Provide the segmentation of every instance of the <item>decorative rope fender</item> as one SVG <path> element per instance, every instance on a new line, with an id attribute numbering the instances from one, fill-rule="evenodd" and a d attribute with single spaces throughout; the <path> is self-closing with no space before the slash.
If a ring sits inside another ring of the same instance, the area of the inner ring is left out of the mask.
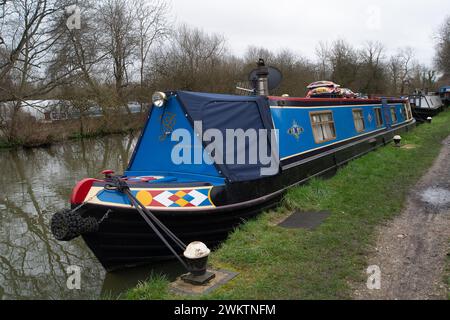
<path id="1" fill-rule="evenodd" d="M 98 231 L 99 226 L 99 222 L 93 217 L 83 218 L 78 212 L 67 209 L 62 210 L 57 212 L 52 216 L 51 223 L 51 231 L 55 238 L 60 241 L 69 241 L 76 238 L 81 235 L 86 233 L 90 233 Z"/>

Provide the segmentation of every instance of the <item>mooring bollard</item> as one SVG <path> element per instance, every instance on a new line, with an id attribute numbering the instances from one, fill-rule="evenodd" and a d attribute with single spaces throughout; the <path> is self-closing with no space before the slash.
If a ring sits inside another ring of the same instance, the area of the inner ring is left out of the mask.
<path id="1" fill-rule="evenodd" d="M 196 241 L 189 244 L 183 254 L 186 259 L 186 263 L 189 269 L 190 273 L 186 274 L 181 277 L 183 281 L 195 285 L 203 285 L 205 284 L 215 277 L 215 274 L 207 271 L 207 266 L 208 258 L 210 253 L 210 249 L 203 243 L 198 241 Z"/>
<path id="2" fill-rule="evenodd" d="M 395 135 L 393 139 L 395 144 L 395 147 L 400 147 L 401 145 L 401 141 L 402 139 L 400 135 Z"/>

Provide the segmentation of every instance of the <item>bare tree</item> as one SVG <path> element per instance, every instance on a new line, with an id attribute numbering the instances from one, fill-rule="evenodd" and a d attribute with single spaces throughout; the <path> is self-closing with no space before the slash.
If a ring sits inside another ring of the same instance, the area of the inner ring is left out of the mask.
<path id="1" fill-rule="evenodd" d="M 411 80 L 411 69 L 412 61 L 414 56 L 414 52 L 412 48 L 410 47 L 406 47 L 404 48 L 399 50 L 398 57 L 399 57 L 400 65 L 400 71 L 399 75 L 400 85 L 400 92 L 399 90 L 400 95 L 404 95 L 406 92 L 407 94 L 406 90 L 410 84 Z"/>
<path id="2" fill-rule="evenodd" d="M 47 54 L 62 35 L 55 31 L 52 22 L 53 17 L 62 11 L 61 2 L 56 0 L 11 0 L 3 3 L 1 25 L 2 23 L 1 52 L 0 79 L 10 79 L 10 86 L 0 88 L 4 102 L 12 99 L 13 103 L 8 104 L 13 108 L 9 114 L 9 127 L 4 134 L 8 140 L 14 140 L 18 129 L 17 117 L 23 103 L 26 98 L 48 93 L 60 84 L 66 75 L 61 75 L 57 77 L 47 77 L 46 71 L 53 63 L 52 57 Z M 67 73 L 72 72 L 68 69 Z"/>
<path id="3" fill-rule="evenodd" d="M 0 20 L 2 32 L 0 44 L 2 47 L 2 60 L 0 66 L 0 78 L 3 78 L 9 74 L 13 73 L 17 74 L 20 73 L 19 78 L 30 76 L 32 68 L 40 68 L 46 61 L 45 56 L 47 52 L 55 43 L 60 35 L 52 32 L 50 23 L 51 17 L 61 10 L 60 2 L 56 0 L 12 0 L 2 2 L 2 19 Z M 40 77 L 35 77 L 39 80 L 45 79 L 41 72 Z"/>
<path id="4" fill-rule="evenodd" d="M 106 76 L 102 67 L 108 56 L 108 52 L 105 52 L 100 45 L 104 40 L 103 33 L 98 32 L 97 8 L 95 8 L 93 0 L 82 0 L 77 4 L 81 9 L 82 16 L 80 29 L 68 29 L 66 25 L 66 17 L 61 17 L 57 24 L 63 35 L 54 48 L 53 53 L 55 57 L 55 63 L 50 72 L 52 74 L 66 73 L 67 68 L 74 70 L 70 84 L 87 89 L 95 99 L 101 102 L 101 82 L 105 80 Z"/>
<path id="5" fill-rule="evenodd" d="M 287 49 L 283 49 L 274 57 L 272 64 L 280 69 L 283 75 L 283 80 L 279 88 L 275 89 L 271 94 L 285 94 L 301 96 L 305 94 L 306 88 L 307 85 L 315 80 L 315 67 L 311 62 Z"/>
<path id="6" fill-rule="evenodd" d="M 330 56 L 330 50 L 327 43 L 320 41 L 315 50 L 316 55 L 317 59 L 317 79 L 321 79 L 323 80 L 328 79 L 331 77 Z"/>
<path id="7" fill-rule="evenodd" d="M 223 66 L 225 62 L 225 41 L 222 36 L 214 34 L 208 34 L 198 29 L 192 29 L 183 24 L 174 32 L 172 40 L 169 46 L 159 49 L 152 65 L 152 72 L 159 80 L 160 85 L 166 88 L 173 88 L 193 90 L 203 90 L 217 87 L 218 82 L 223 82 L 224 78 L 220 76 L 219 71 L 223 71 Z"/>
<path id="8" fill-rule="evenodd" d="M 436 71 L 429 68 L 414 61 L 411 68 L 411 73 L 409 89 L 411 91 L 417 89 L 423 90 L 427 92 L 432 91 L 436 89 Z"/>
<path id="9" fill-rule="evenodd" d="M 436 51 L 435 64 L 439 71 L 443 72 L 444 79 L 450 80 L 450 16 L 446 18 L 446 19 L 440 29 L 437 36 L 437 42 Z"/>
<path id="10" fill-rule="evenodd" d="M 422 87 L 427 88 L 431 90 L 433 90 L 437 89 L 436 86 L 436 71 L 431 69 L 425 68 L 424 67 L 421 73 L 421 77 Z"/>
<path id="11" fill-rule="evenodd" d="M 274 61 L 275 56 L 271 51 L 263 47 L 251 46 L 249 46 L 246 51 L 245 55 L 244 56 L 244 60 L 247 64 L 251 64 L 254 67 L 255 62 L 259 60 L 257 59 L 263 58 L 266 63 L 267 64 L 271 64 L 273 59 Z"/>
<path id="12" fill-rule="evenodd" d="M 145 70 L 151 50 L 153 45 L 159 42 L 168 36 L 170 32 L 168 21 L 168 15 L 169 7 L 166 2 L 159 0 L 151 2 L 144 0 L 135 0 L 134 5 L 135 9 L 136 27 L 138 42 L 139 74 L 140 78 L 139 80 L 141 88 L 144 86 Z"/>
<path id="13" fill-rule="evenodd" d="M 336 40 L 332 45 L 330 51 L 330 59 L 332 71 L 332 80 L 344 86 L 353 87 L 357 74 L 359 66 L 358 56 L 354 49 L 347 43 L 343 40 Z"/>
<path id="14" fill-rule="evenodd" d="M 360 84 L 359 85 L 361 90 L 367 93 L 380 93 L 384 92 L 385 88 L 384 73 L 383 65 L 384 55 L 383 57 L 384 46 L 379 42 L 368 41 L 360 52 L 360 57 L 361 63 L 359 71 Z"/>
<path id="15" fill-rule="evenodd" d="M 390 89 L 389 87 L 388 93 L 393 95 L 398 94 L 399 90 L 400 77 L 401 71 L 401 60 L 399 56 L 395 55 L 390 57 L 388 64 L 387 63 L 388 78 L 390 85 Z"/>
<path id="16" fill-rule="evenodd" d="M 135 50 L 137 46 L 137 39 L 135 31 L 134 15 L 134 11 L 131 4 L 124 0 L 106 0 L 101 2 L 98 8 L 97 14 L 99 18 L 99 30 L 104 33 L 104 41 L 101 43 L 103 51 L 107 53 L 112 65 L 115 90 L 117 95 L 118 103 L 126 107 L 129 111 L 124 95 L 124 88 L 130 84 L 129 69 L 133 62 L 132 59 L 135 55 Z"/>

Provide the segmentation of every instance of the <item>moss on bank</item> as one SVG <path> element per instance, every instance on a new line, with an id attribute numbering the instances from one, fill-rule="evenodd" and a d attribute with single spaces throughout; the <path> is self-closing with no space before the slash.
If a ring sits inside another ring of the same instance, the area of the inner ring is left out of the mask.
<path id="1" fill-rule="evenodd" d="M 281 206 L 275 211 L 263 214 L 256 219 L 247 223 L 234 232 L 220 248 L 210 256 L 213 268 L 223 268 L 239 272 L 238 277 L 213 293 L 200 297 L 204 299 L 346 299 L 351 298 L 351 283 L 364 281 L 364 271 L 367 266 L 366 257 L 368 246 L 374 242 L 374 230 L 376 226 L 400 213 L 407 195 L 410 189 L 431 165 L 441 149 L 441 141 L 450 134 L 450 110 L 434 118 L 432 124 L 421 125 L 411 132 L 403 135 L 403 143 L 415 145 L 415 148 L 395 148 L 390 145 L 379 149 L 351 162 L 337 172 L 333 178 L 326 180 L 314 179 L 309 184 L 291 189 L 286 196 Z M 326 210 L 332 213 L 322 225 L 313 231 L 284 229 L 273 224 L 294 210 Z M 124 294 L 127 299 L 159 299 L 188 298 L 173 295 L 167 291 L 168 281 L 163 277 L 153 276 L 150 280 Z"/>

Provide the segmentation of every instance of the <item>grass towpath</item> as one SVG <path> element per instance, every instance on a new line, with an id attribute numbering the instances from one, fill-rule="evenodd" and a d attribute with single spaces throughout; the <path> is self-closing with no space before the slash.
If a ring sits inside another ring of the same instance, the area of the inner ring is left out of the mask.
<path id="1" fill-rule="evenodd" d="M 328 180 L 315 179 L 306 185 L 293 188 L 288 192 L 281 206 L 277 210 L 263 214 L 256 219 L 247 223 L 234 232 L 220 248 L 211 255 L 210 262 L 213 268 L 221 268 L 239 272 L 239 276 L 224 286 L 208 295 L 196 297 L 202 299 L 349 299 L 352 295 L 351 284 L 360 281 L 365 281 L 364 271 L 367 267 L 366 257 L 368 248 L 375 240 L 375 227 L 401 212 L 408 192 L 431 165 L 439 153 L 442 141 L 450 134 L 450 110 L 434 118 L 432 124 L 425 124 L 404 135 L 402 143 L 414 145 L 415 148 L 395 148 L 390 144 L 353 161 L 339 170 L 335 176 Z M 325 210 L 331 212 L 330 216 L 323 224 L 313 231 L 301 230 L 287 230 L 274 224 L 294 210 Z M 163 276 L 155 275 L 123 295 L 122 298 L 133 299 L 177 299 L 190 297 L 175 296 L 168 291 L 168 282 Z"/>

